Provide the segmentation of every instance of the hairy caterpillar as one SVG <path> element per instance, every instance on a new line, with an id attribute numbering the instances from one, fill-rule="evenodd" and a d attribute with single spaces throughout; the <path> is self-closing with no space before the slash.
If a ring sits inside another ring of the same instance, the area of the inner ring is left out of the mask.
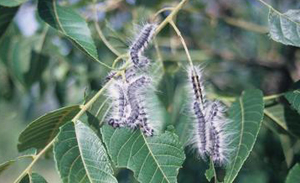
<path id="1" fill-rule="evenodd" d="M 229 158 L 228 155 L 229 155 L 228 150 L 229 152 L 228 143 L 228 138 L 230 134 L 229 131 L 226 126 L 227 125 L 229 124 L 229 120 L 224 116 L 225 108 L 218 102 L 214 101 L 209 105 L 211 106 L 209 111 L 210 113 L 207 120 L 210 122 L 210 128 L 209 133 L 210 131 L 210 152 L 213 162 L 217 165 L 222 165 L 226 164 Z"/>
<path id="2" fill-rule="evenodd" d="M 110 96 L 113 102 L 112 116 L 107 123 L 114 127 L 120 127 L 127 126 L 133 129 L 140 128 L 143 133 L 147 136 L 153 136 L 154 131 L 150 124 L 151 119 L 148 113 L 148 108 L 149 106 L 145 94 L 147 91 L 151 91 L 149 87 L 152 81 L 151 79 L 143 74 L 150 64 L 150 60 L 142 55 L 144 50 L 153 36 L 156 28 L 156 24 L 146 24 L 142 29 L 129 49 L 130 59 L 133 63 L 133 65 L 125 69 L 124 76 L 125 74 L 125 79 L 120 76 L 115 77 L 116 72 L 111 72 L 106 78 L 106 80 L 114 79 L 113 87 L 108 90 Z M 154 93 L 150 94 L 153 95 Z"/>
<path id="3" fill-rule="evenodd" d="M 113 110 L 111 114 L 111 118 L 109 119 L 108 123 L 115 128 L 118 127 L 124 126 L 125 122 L 128 102 L 125 95 L 125 86 L 120 81 L 114 80 L 112 84 L 108 89 L 108 93 L 110 98 L 111 98 L 113 107 Z"/>
<path id="4" fill-rule="evenodd" d="M 152 38 L 155 32 L 155 30 L 157 26 L 156 24 L 152 24 L 148 23 L 149 24 L 144 25 L 140 32 L 135 39 L 130 47 L 129 51 L 131 60 L 134 64 L 135 65 L 139 67 L 143 67 L 148 64 L 145 62 L 147 61 L 146 59 L 142 59 L 142 54 L 144 50 L 145 49 Z"/>
<path id="5" fill-rule="evenodd" d="M 195 67 L 188 68 L 188 77 L 190 96 L 190 105 L 193 112 L 193 116 L 194 124 L 192 133 L 193 137 L 191 143 L 195 145 L 198 152 L 202 158 L 202 159 L 206 160 L 208 156 L 212 159 L 215 165 L 222 166 L 228 162 L 229 148 L 228 149 L 231 132 L 228 129 L 229 120 L 226 117 L 224 113 L 225 109 L 220 102 L 216 101 L 210 101 L 206 99 L 205 94 L 203 83 L 203 79 L 202 74 L 199 68 Z"/>
<path id="6" fill-rule="evenodd" d="M 194 125 L 193 135 L 194 133 L 194 140 L 193 140 L 198 152 L 203 159 L 206 159 L 206 155 L 210 154 L 209 153 L 208 141 L 209 139 L 207 133 L 207 132 L 209 128 L 207 121 L 205 118 L 206 111 L 205 110 L 206 101 L 204 91 L 202 76 L 199 68 L 191 67 L 188 70 L 188 76 L 189 86 L 190 95 L 193 96 L 190 100 L 191 100 L 191 104 L 190 105 L 193 112 Z"/>
<path id="7" fill-rule="evenodd" d="M 152 136 L 153 135 L 153 131 L 148 125 L 147 120 L 148 120 L 146 112 L 143 105 L 143 95 L 143 89 L 146 85 L 150 83 L 150 79 L 144 76 L 141 76 L 141 77 L 137 79 L 128 86 L 128 92 L 127 90 L 128 100 L 131 107 L 131 113 L 127 121 L 127 125 L 132 128 L 136 128 L 137 126 L 141 127 L 143 132 L 148 136 Z"/>

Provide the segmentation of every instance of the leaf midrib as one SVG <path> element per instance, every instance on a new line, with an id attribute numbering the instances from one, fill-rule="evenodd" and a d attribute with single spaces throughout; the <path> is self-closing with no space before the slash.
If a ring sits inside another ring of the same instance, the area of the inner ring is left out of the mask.
<path id="1" fill-rule="evenodd" d="M 157 160 L 152 152 L 152 151 L 148 144 L 144 135 L 145 134 L 142 134 L 143 140 L 144 140 L 146 145 L 149 150 L 150 153 L 154 160 L 157 165 L 157 166 L 160 170 L 165 180 L 169 183 L 170 183 L 167 177 L 164 173 L 164 172 L 160 166 Z"/>
<path id="2" fill-rule="evenodd" d="M 80 155 L 85 171 L 88 178 L 90 182 L 94 182 L 91 180 L 93 180 L 90 175 L 89 172 L 89 171 L 82 155 L 83 154 L 80 144 L 79 140 L 76 126 L 76 121 L 74 124 L 75 132 L 75 134 L 77 138 L 76 139 L 78 146 L 78 150 L 79 148 Z"/>
<path id="3" fill-rule="evenodd" d="M 241 129 L 240 138 L 237 151 L 236 152 L 236 153 L 233 165 L 232 167 L 234 167 L 231 170 L 230 175 L 228 179 L 229 180 L 231 180 L 232 175 L 236 162 L 236 161 L 238 157 L 238 153 L 239 153 L 243 138 L 243 133 L 245 120 L 244 118 L 245 112 L 244 110 L 242 97 L 240 97 L 239 100 L 239 102 L 241 110 Z"/>

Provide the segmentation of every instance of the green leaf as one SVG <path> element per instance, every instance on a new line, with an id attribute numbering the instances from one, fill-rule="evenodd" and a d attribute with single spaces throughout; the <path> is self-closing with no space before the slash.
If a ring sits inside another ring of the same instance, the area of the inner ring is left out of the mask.
<path id="1" fill-rule="evenodd" d="M 30 66 L 28 71 L 24 74 L 24 78 L 25 82 L 28 87 L 32 86 L 32 84 L 40 80 L 41 77 L 43 72 L 44 72 L 49 62 L 49 57 L 40 53 L 38 53 L 34 51 L 32 51 L 31 56 Z"/>
<path id="2" fill-rule="evenodd" d="M 284 129 L 285 132 L 290 133 L 290 135 L 292 135 L 299 138 L 300 136 L 300 126 L 299 122 L 300 120 L 300 116 L 296 111 L 291 109 L 290 107 L 284 106 L 280 104 L 278 104 L 273 106 L 265 108 L 264 112 L 265 114 L 265 119 L 274 123 L 275 123 L 283 129 Z"/>
<path id="3" fill-rule="evenodd" d="M 10 160 L 5 162 L 1 164 L 0 165 L 0 174 L 4 171 L 10 166 L 13 164 L 19 159 L 31 157 L 31 158 L 35 155 L 36 155 L 37 152 L 36 149 L 32 148 L 30 149 L 29 149 L 20 154 L 16 159 Z"/>
<path id="4" fill-rule="evenodd" d="M 298 111 L 299 115 L 300 113 L 300 90 L 293 90 L 295 91 L 288 92 L 284 95 L 285 97 L 289 102 L 294 109 Z"/>
<path id="5" fill-rule="evenodd" d="M 209 169 L 207 169 L 205 173 L 206 179 L 210 182 L 213 177 L 214 177 L 215 171 L 214 165 L 212 160 L 210 160 Z"/>
<path id="6" fill-rule="evenodd" d="M 229 111 L 230 118 L 232 119 L 232 128 L 236 129 L 238 133 L 234 135 L 234 137 L 231 143 L 231 147 L 235 149 L 231 154 L 232 158 L 226 170 L 226 175 L 224 179 L 224 183 L 229 183 L 233 182 L 241 168 L 244 163 L 249 155 L 254 145 L 263 119 L 264 102 L 263 104 L 263 93 L 259 90 L 249 90 L 244 92 L 243 92 L 242 96 L 235 102 L 234 102 Z"/>
<path id="7" fill-rule="evenodd" d="M 59 131 L 59 127 L 63 125 L 67 122 L 71 120 L 79 111 L 80 109 L 79 105 L 75 105 L 73 106 L 65 107 L 48 113 L 42 116 L 30 123 L 20 135 L 19 138 L 18 150 L 20 151 L 24 151 L 25 150 L 33 147 L 39 149 L 43 148 L 56 136 Z"/>
<path id="8" fill-rule="evenodd" d="M 127 128 L 114 129 L 110 126 L 104 125 L 101 129 L 104 141 L 108 149 L 109 154 L 115 164 L 119 167 L 125 167 L 132 170 L 137 180 L 142 183 L 163 182 L 171 183 L 173 182 L 177 182 L 177 177 L 178 171 L 182 164 L 185 158 L 182 145 L 180 144 L 177 136 L 173 133 L 167 131 L 163 134 L 152 137 L 145 137 L 140 130 L 133 131 Z"/>
<path id="9" fill-rule="evenodd" d="M 47 181 L 40 175 L 36 173 L 30 173 L 32 174 L 27 174 L 24 176 L 20 182 L 21 183 L 47 183 Z"/>
<path id="10" fill-rule="evenodd" d="M 0 5 L 4 6 L 11 7 L 17 6 L 27 1 L 28 0 L 1 0 L 0 3 Z"/>
<path id="11" fill-rule="evenodd" d="M 291 170 L 289 172 L 287 178 L 285 182 L 288 183 L 298 183 L 300 179 L 300 164 L 298 163 L 296 164 L 295 164 Z"/>
<path id="12" fill-rule="evenodd" d="M 72 41 L 84 52 L 90 57 L 94 60 L 99 62 L 98 58 L 98 54 L 93 39 L 92 39 L 90 31 L 86 22 L 82 17 L 73 10 L 67 7 L 61 7 L 57 5 L 56 0 L 39 0 L 38 5 L 38 11 L 39 15 L 44 21 L 57 30 L 66 36 Z"/>
<path id="13" fill-rule="evenodd" d="M 0 165 L 0 174 L 4 171 L 17 160 L 10 160 L 5 162 L 1 164 Z"/>
<path id="14" fill-rule="evenodd" d="M 283 14 L 271 8 L 270 7 L 269 16 L 269 23 L 270 35 L 272 39 L 278 42 L 282 43 L 286 45 L 290 45 L 300 47 L 300 37 L 299 33 L 300 31 L 300 17 L 299 19 L 300 14 L 300 10 L 290 10 Z"/>
<path id="15" fill-rule="evenodd" d="M 0 6 L 0 13 L 1 11 L 0 16 L 0 39 L 1 37 L 5 32 L 10 23 L 14 17 L 16 13 L 17 12 L 19 7 L 15 7 L 9 8 L 11 7 L 6 7 Z"/>
<path id="16" fill-rule="evenodd" d="M 111 166 L 105 149 L 101 141 L 94 131 L 90 129 L 87 125 L 77 120 L 75 127 L 73 123 L 68 123 L 61 128 L 57 139 L 54 146 L 54 154 L 56 162 L 57 168 L 64 183 L 65 182 L 80 182 L 103 183 L 117 183 L 116 179 L 113 175 L 113 171 Z"/>

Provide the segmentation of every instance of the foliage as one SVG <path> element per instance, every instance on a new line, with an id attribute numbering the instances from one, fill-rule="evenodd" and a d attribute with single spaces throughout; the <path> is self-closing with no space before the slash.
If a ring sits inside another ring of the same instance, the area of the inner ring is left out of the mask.
<path id="1" fill-rule="evenodd" d="M 55 162 L 55 166 L 43 166 L 52 171 L 57 170 L 59 179 L 63 182 L 139 182 L 144 183 L 155 182 L 250 182 L 254 177 L 257 182 L 299 182 L 300 128 L 300 107 L 299 66 L 300 29 L 299 10 L 293 9 L 282 12 L 262 0 L 233 3 L 214 1 L 172 1 L 166 0 L 144 1 L 120 1 L 54 0 L 1 0 L 0 5 L 0 108 L 4 105 L 10 106 L 27 121 L 32 121 L 20 133 L 17 146 L 19 155 L 4 158 L 1 151 L 0 178 L 8 176 L 7 180 L 16 182 L 51 182 L 49 175 L 35 167 L 44 156 L 47 162 Z M 152 42 L 144 54 L 151 60 L 151 65 L 144 70 L 140 68 L 137 72 L 145 75 L 150 78 L 156 96 L 147 96 L 147 102 L 154 112 L 148 118 L 159 119 L 159 128 L 155 128 L 154 136 L 144 134 L 142 129 L 131 129 L 127 127 L 114 128 L 108 124 L 114 106 L 107 89 L 118 80 L 123 82 L 127 79 L 126 70 L 132 67 L 129 51 L 130 44 L 127 40 L 137 34 L 142 29 L 132 24 L 141 24 L 144 20 L 157 23 Z M 227 128 L 231 129 L 229 148 L 230 155 L 226 164 L 216 164 L 209 158 L 202 160 L 190 146 L 193 123 L 187 105 L 190 97 L 186 87 L 188 81 L 186 67 L 201 65 L 205 81 L 205 90 L 210 101 L 216 100 L 221 101 L 230 109 L 225 113 L 230 120 Z M 24 26 L 31 29 L 37 23 L 36 30 L 28 35 L 24 28 L 22 17 L 25 9 L 31 9 L 35 22 Z M 29 163 L 11 177 L 5 173 L 23 163 L 26 158 Z M 7 125 L 10 118 L 2 114 L 0 109 L 0 114 L 4 116 L 2 125 Z M 107 73 L 115 73 L 114 79 L 106 79 Z"/>

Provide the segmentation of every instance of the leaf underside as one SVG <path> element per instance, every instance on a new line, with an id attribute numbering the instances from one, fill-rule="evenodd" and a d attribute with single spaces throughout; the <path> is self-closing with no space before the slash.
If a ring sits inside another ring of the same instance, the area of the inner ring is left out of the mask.
<path id="1" fill-rule="evenodd" d="M 68 123 L 61 128 L 57 139 L 54 146 L 54 154 L 57 167 L 63 182 L 70 182 L 74 183 L 78 182 L 99 183 L 117 183 L 117 181 L 113 175 L 113 171 L 109 161 L 109 159 L 105 149 L 101 141 L 94 131 L 82 122 L 78 121 L 75 125 L 72 122 Z"/>
<path id="2" fill-rule="evenodd" d="M 92 39 L 90 31 L 86 22 L 82 17 L 73 10 L 67 7 L 62 7 L 58 6 L 55 0 L 39 0 L 38 5 L 38 12 L 40 17 L 47 23 L 52 27 L 59 31 L 70 39 L 77 46 L 85 53 L 94 60 L 98 61 L 98 54 L 93 39 Z"/>
<path id="3" fill-rule="evenodd" d="M 283 14 L 280 13 L 271 9 L 270 8 L 269 15 L 269 27 L 270 31 L 269 32 L 272 39 L 278 42 L 282 43 L 286 45 L 290 45 L 300 47 L 300 10 L 290 10 Z"/>
<path id="4" fill-rule="evenodd" d="M 232 153 L 232 158 L 226 169 L 226 175 L 224 179 L 224 183 L 229 183 L 233 182 L 241 168 L 244 163 L 249 155 L 254 145 L 263 119 L 263 108 L 264 110 L 263 95 L 260 90 L 249 90 L 244 92 L 243 92 L 242 96 L 235 102 L 234 102 L 229 111 L 230 118 L 232 121 L 231 125 L 233 129 L 235 129 L 238 133 L 233 135 L 232 140 L 229 146 L 235 149 Z"/>
<path id="5" fill-rule="evenodd" d="M 30 123 L 20 135 L 19 138 L 18 150 L 23 151 L 30 148 L 35 148 L 39 149 L 43 148 L 56 136 L 59 131 L 59 127 L 63 125 L 67 122 L 69 121 L 78 113 L 80 109 L 79 105 L 75 105 L 73 106 L 65 107 L 51 112 L 44 115 Z"/>
<path id="6" fill-rule="evenodd" d="M 127 128 L 115 129 L 105 124 L 101 129 L 101 132 L 103 136 L 103 140 L 108 148 L 108 151 L 113 161 L 117 167 L 125 167 L 132 170 L 137 180 L 143 183 L 150 183 L 163 182 L 170 183 L 177 182 L 177 177 L 178 171 L 182 164 L 185 158 L 182 145 L 180 144 L 177 136 L 173 133 L 167 131 L 163 134 L 152 137 L 145 137 L 140 130 L 133 131 Z"/>

